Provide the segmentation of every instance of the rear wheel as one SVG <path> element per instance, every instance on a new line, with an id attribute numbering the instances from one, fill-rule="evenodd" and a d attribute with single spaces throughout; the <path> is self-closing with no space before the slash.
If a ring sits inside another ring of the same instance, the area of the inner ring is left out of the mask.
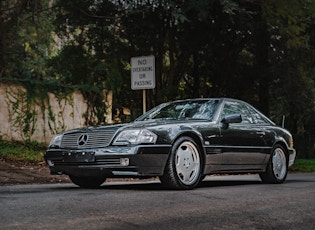
<path id="1" fill-rule="evenodd" d="M 283 183 L 285 180 L 287 175 L 288 169 L 288 164 L 286 152 L 282 146 L 277 144 L 274 148 L 270 157 L 270 160 L 265 173 L 260 173 L 260 177 L 263 182 L 266 183 Z"/>
<path id="2" fill-rule="evenodd" d="M 97 176 L 91 177 L 87 177 L 77 176 L 69 175 L 69 177 L 73 183 L 83 188 L 95 188 L 100 187 L 101 184 L 105 182 L 106 178 L 104 177 L 95 177 Z"/>
<path id="3" fill-rule="evenodd" d="M 197 186 L 197 185 L 201 179 L 201 158 L 200 151 L 198 146 L 192 138 L 188 137 L 181 137 L 175 142 L 172 148 L 170 157 L 169 157 L 164 173 L 164 175 L 160 177 L 160 179 L 163 185 L 169 188 L 182 189 L 191 189 Z"/>

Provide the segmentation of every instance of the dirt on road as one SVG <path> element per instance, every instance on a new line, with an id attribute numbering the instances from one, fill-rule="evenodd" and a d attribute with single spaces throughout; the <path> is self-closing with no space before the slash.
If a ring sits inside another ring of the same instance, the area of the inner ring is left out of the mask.
<path id="1" fill-rule="evenodd" d="M 0 186 L 8 185 L 29 184 L 33 184 L 56 183 L 70 183 L 68 176 L 64 175 L 58 176 L 54 175 L 50 175 L 49 169 L 44 162 L 35 164 L 28 164 L 21 162 L 9 162 L 5 160 L 0 158 Z"/>
<path id="2" fill-rule="evenodd" d="M 7 161 L 1 158 L 0 159 L 0 186 L 12 185 L 33 184 L 42 184 L 65 183 L 72 183 L 67 175 L 50 175 L 49 169 L 45 162 L 34 164 L 12 161 Z M 110 178 L 106 181 L 121 181 L 128 180 L 126 181 L 135 180 L 139 179 L 114 179 Z M 152 178 L 148 179 L 149 180 Z"/>

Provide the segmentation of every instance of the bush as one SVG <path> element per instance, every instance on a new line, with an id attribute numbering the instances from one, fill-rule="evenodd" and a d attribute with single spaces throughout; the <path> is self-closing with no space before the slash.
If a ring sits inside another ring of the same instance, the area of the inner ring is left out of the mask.
<path id="1" fill-rule="evenodd" d="M 0 136 L 0 157 L 7 160 L 18 161 L 20 161 L 28 163 L 36 163 L 41 162 L 44 160 L 43 158 L 46 147 L 44 144 L 34 141 L 31 141 L 24 143 L 16 141 L 7 141 L 3 140 Z"/>

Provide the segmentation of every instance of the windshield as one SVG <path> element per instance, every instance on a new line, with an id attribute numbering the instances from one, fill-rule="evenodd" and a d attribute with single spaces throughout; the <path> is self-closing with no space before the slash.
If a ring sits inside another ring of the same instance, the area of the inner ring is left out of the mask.
<path id="1" fill-rule="evenodd" d="M 218 101 L 217 99 L 213 99 L 209 100 L 199 100 L 183 101 L 179 101 L 171 103 L 166 103 L 159 106 L 151 110 L 137 119 L 137 121 L 147 120 L 154 119 L 201 119 L 212 120 Z"/>

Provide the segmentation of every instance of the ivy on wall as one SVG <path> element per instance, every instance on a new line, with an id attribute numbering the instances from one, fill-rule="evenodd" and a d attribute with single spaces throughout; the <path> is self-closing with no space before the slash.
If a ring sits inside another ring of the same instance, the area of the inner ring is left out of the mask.
<path id="1" fill-rule="evenodd" d="M 100 120 L 104 122 L 104 118 L 106 111 L 106 95 L 104 92 L 101 101 L 103 105 L 100 110 L 93 108 L 93 104 L 88 103 L 81 92 L 76 91 L 67 91 L 67 95 L 64 92 L 55 94 L 42 90 L 35 91 L 22 85 L 12 84 L 4 84 L 1 86 L 6 88 L 4 97 L 6 105 L 2 105 L 2 109 L 7 109 L 9 115 L 7 119 L 11 126 L 10 130 L 14 133 L 12 136 L 21 141 L 27 142 L 37 140 L 39 135 L 41 140 L 49 141 L 52 135 L 68 129 L 75 128 L 85 125 L 94 125 L 99 124 Z M 102 111 L 102 116 L 98 117 L 94 115 L 101 112 L 98 111 Z M 4 133 L 7 131 L 0 128 L 0 133 Z M 9 135 L 6 139 L 12 139 Z"/>
<path id="2" fill-rule="evenodd" d="M 9 115 L 9 119 L 12 126 L 15 132 L 19 133 L 22 140 L 29 141 L 34 133 L 36 125 L 38 112 L 36 110 L 34 101 L 29 97 L 27 95 L 27 91 L 26 91 L 19 87 L 15 87 L 13 91 L 11 87 L 6 90 L 6 102 L 8 107 Z"/>

